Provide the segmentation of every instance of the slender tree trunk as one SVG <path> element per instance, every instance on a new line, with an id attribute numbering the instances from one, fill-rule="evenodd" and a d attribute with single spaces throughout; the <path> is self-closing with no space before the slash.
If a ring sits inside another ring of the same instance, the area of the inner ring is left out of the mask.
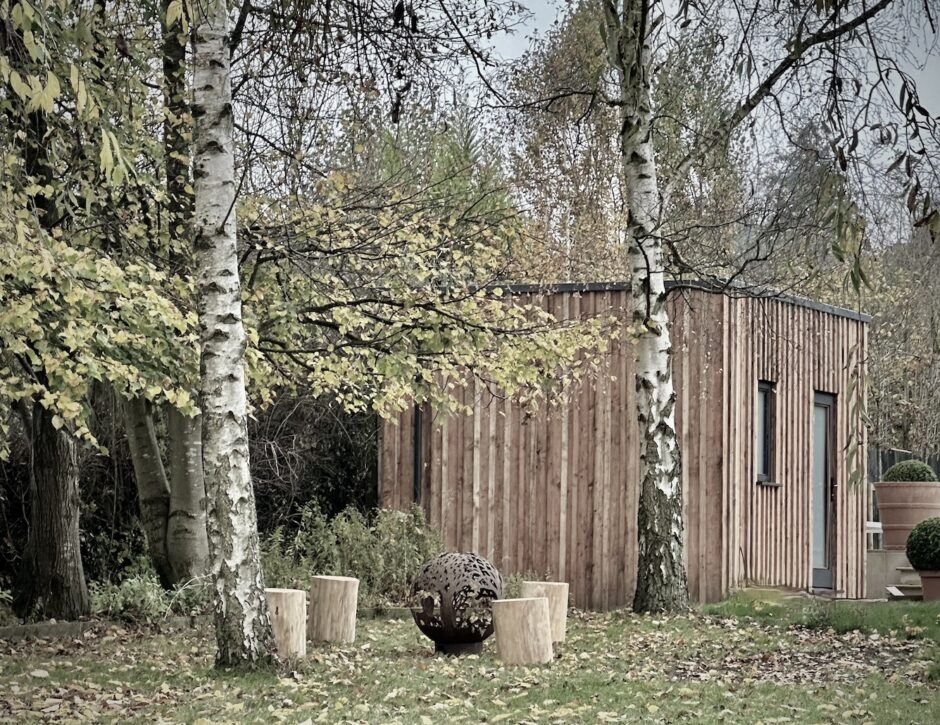
<path id="1" fill-rule="evenodd" d="M 90 605 L 80 551 L 79 524 L 79 470 L 76 440 L 63 428 L 55 429 L 52 414 L 36 402 L 27 418 L 30 443 L 30 528 L 21 566 L 14 605 L 17 616 L 26 617 L 34 614 L 41 617 L 70 620 L 89 614 Z"/>
<path id="2" fill-rule="evenodd" d="M 183 583 L 205 574 L 209 557 L 206 514 L 206 499 L 202 459 L 202 434 L 201 417 L 187 417 L 169 406 L 166 410 L 170 483 L 169 516 L 167 527 L 167 553 L 175 583 Z"/>
<path id="3" fill-rule="evenodd" d="M 186 18 L 185 2 L 181 15 L 170 24 L 165 23 L 171 0 L 162 0 L 163 34 L 164 142 L 167 200 L 165 207 L 167 215 L 168 260 L 174 273 L 191 273 L 192 259 L 191 225 L 193 209 L 192 190 L 187 188 L 190 182 L 190 160 L 192 152 L 192 130 L 186 71 L 186 51 L 187 35 L 183 30 L 183 23 Z"/>
<path id="4" fill-rule="evenodd" d="M 274 646 L 261 569 L 254 495 L 250 478 L 244 360 L 246 337 L 242 319 L 236 239 L 234 153 L 227 10 L 225 0 L 204 0 L 194 5 L 195 47 L 194 101 L 195 139 L 195 243 L 197 262 L 201 357 L 201 396 L 203 439 L 203 467 L 208 500 L 208 526 L 210 559 L 216 589 L 215 618 L 218 649 L 217 664 L 251 666 L 270 659 Z"/>
<path id="5" fill-rule="evenodd" d="M 638 510 L 638 565 L 634 610 L 655 612 L 684 610 L 688 605 L 688 585 L 683 551 L 684 529 L 682 508 L 681 459 L 675 427 L 675 394 L 672 375 L 672 356 L 665 288 L 663 244 L 658 232 L 662 212 L 651 132 L 651 54 L 649 44 L 652 3 L 647 0 L 625 0 L 619 13 L 616 0 L 605 0 L 605 16 L 610 61 L 617 71 L 620 82 L 621 119 L 620 142 L 628 216 L 626 234 L 632 277 L 633 328 L 637 331 L 637 358 L 636 373 L 637 413 L 640 426 L 640 494 Z"/>
<path id="6" fill-rule="evenodd" d="M 124 402 L 124 414 L 130 451 L 137 484 L 142 526 L 146 535 L 152 561 L 163 586 L 169 588 L 205 574 L 208 557 L 205 506 L 205 491 L 202 473 L 201 446 L 201 428 L 199 419 L 187 417 L 171 407 L 166 408 L 169 478 L 165 470 L 149 404 L 141 397 Z"/>
<path id="7" fill-rule="evenodd" d="M 129 447 L 137 484 L 141 521 L 147 540 L 149 552 L 155 569 L 164 587 L 169 588 L 176 582 L 167 551 L 167 525 L 170 513 L 170 491 L 149 406 L 144 398 L 136 397 L 123 403 L 124 416 Z"/>
<path id="8" fill-rule="evenodd" d="M 164 97 L 165 106 L 164 137 L 167 199 L 168 259 L 173 273 L 192 274 L 192 256 L 191 227 L 193 204 L 189 170 L 192 140 L 191 113 L 186 75 L 186 44 L 189 36 L 182 30 L 187 8 L 184 2 L 179 19 L 165 23 L 171 0 L 162 0 Z M 167 553 L 176 583 L 184 582 L 205 574 L 208 561 L 208 543 L 206 527 L 206 500 L 202 461 L 201 418 L 189 418 L 170 406 L 165 409 L 166 416 L 170 498 L 167 528 Z"/>

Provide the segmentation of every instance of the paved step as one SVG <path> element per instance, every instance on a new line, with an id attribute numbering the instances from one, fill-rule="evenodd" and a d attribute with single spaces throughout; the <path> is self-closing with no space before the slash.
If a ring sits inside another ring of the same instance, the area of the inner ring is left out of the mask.
<path id="1" fill-rule="evenodd" d="M 907 600 L 918 601 L 922 600 L 922 590 L 920 586 L 902 585 L 888 586 L 886 588 L 889 600 Z"/>
<path id="2" fill-rule="evenodd" d="M 920 586 L 921 584 L 920 576 L 914 568 L 910 566 L 899 566 L 895 568 L 897 573 L 897 582 L 901 584 Z"/>

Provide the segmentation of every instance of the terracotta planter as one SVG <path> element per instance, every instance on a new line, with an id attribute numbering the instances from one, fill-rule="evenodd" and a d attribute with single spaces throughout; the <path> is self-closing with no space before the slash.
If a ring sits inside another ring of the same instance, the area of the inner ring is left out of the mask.
<path id="1" fill-rule="evenodd" d="M 915 525 L 925 519 L 940 515 L 940 482 L 880 482 L 873 485 L 882 524 L 884 547 L 889 550 L 905 550 L 908 536 Z"/>
<path id="2" fill-rule="evenodd" d="M 918 570 L 921 579 L 922 587 L 922 595 L 924 601 L 940 601 L 940 570 Z"/>

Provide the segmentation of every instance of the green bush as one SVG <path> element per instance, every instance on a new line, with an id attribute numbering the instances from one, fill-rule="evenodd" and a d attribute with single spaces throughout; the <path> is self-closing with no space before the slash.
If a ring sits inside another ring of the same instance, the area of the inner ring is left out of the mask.
<path id="1" fill-rule="evenodd" d="M 940 570 L 940 517 L 933 517 L 920 522 L 912 530 L 908 537 L 906 547 L 907 558 L 914 569 L 925 571 L 933 571 Z"/>
<path id="2" fill-rule="evenodd" d="M 161 618 L 167 613 L 170 603 L 169 594 L 164 590 L 155 574 L 148 573 L 131 575 L 117 584 L 109 582 L 93 582 L 89 589 L 92 613 L 96 616 L 122 619 L 135 622 L 151 622 Z"/>
<path id="3" fill-rule="evenodd" d="M 181 585 L 177 585 L 169 594 L 169 601 L 167 613 L 182 616 L 197 616 L 211 613 L 212 606 L 211 591 L 209 584 L 208 576 L 192 580 Z"/>
<path id="4" fill-rule="evenodd" d="M 885 472 L 883 480 L 887 482 L 908 482 L 937 481 L 937 477 L 932 467 L 923 462 L 914 460 L 908 460 L 897 463 L 892 466 Z"/>
<path id="5" fill-rule="evenodd" d="M 313 503 L 303 509 L 298 529 L 290 537 L 280 528 L 262 542 L 262 562 L 266 584 L 273 587 L 307 588 L 313 575 L 338 575 L 351 576 L 360 580 L 359 601 L 366 606 L 402 605 L 406 603 L 411 582 L 422 564 L 441 551 L 440 537 L 428 526 L 419 507 L 414 507 L 408 512 L 378 510 L 366 518 L 356 509 L 348 508 L 329 521 Z"/>
<path id="6" fill-rule="evenodd" d="M 0 588 L 0 626 L 17 623 L 19 621 L 12 610 L 12 594 L 10 591 Z"/>
<path id="7" fill-rule="evenodd" d="M 119 619 L 136 623 L 153 622 L 171 615 L 191 616 L 209 613 L 211 609 L 211 601 L 208 577 L 193 580 L 168 591 L 163 588 L 149 558 L 140 556 L 127 567 L 124 578 L 120 582 L 102 581 L 92 582 L 89 586 L 92 614 L 97 617 Z"/>

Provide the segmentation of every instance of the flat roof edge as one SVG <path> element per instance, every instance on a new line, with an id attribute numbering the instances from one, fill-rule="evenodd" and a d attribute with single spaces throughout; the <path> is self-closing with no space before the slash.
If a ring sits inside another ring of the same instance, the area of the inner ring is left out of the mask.
<path id="1" fill-rule="evenodd" d="M 667 292 L 684 289 L 690 289 L 725 295 L 735 298 L 747 298 L 779 301 L 868 324 L 872 322 L 872 316 L 858 311 L 809 299 L 800 296 L 762 288 L 726 285 L 706 281 L 686 280 L 667 280 L 666 285 Z M 512 294 L 550 294 L 611 292 L 628 291 L 632 288 L 629 282 L 615 281 L 617 282 L 595 282 L 583 283 L 571 282 L 539 284 L 494 284 L 490 286 L 500 288 Z"/>

